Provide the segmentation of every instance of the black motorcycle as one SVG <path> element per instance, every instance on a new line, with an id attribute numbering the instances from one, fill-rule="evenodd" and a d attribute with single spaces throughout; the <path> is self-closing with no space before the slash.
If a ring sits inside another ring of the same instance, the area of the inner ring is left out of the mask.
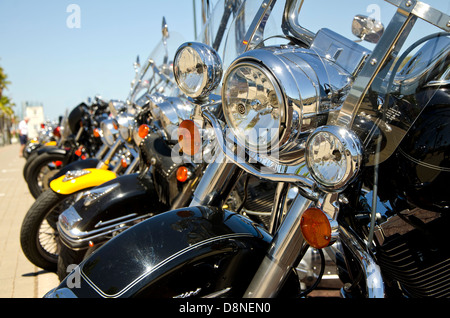
<path id="1" fill-rule="evenodd" d="M 157 215 L 130 228 L 109 241 L 84 261 L 56 288 L 45 297 L 208 297 L 303 297 L 316 286 L 301 292 L 294 267 L 310 248 L 333 251 L 342 286 L 342 297 L 449 297 L 450 287 L 446 268 L 450 258 L 449 249 L 444 238 L 448 224 L 449 188 L 445 181 L 449 175 L 449 102 L 450 16 L 419 1 L 388 1 L 398 7 L 384 33 L 377 20 L 361 16 L 355 17 L 352 31 L 362 39 L 378 42 L 372 51 L 328 29 L 321 29 L 315 33 L 299 25 L 298 14 L 304 1 L 286 1 L 283 9 L 282 36 L 288 43 L 264 46 L 272 30 L 267 28 L 278 1 L 263 1 L 250 11 L 251 2 L 242 2 L 242 11 L 253 12 L 248 29 L 231 28 L 228 39 L 242 54 L 229 65 L 222 81 L 222 119 L 211 112 L 208 104 L 202 106 L 202 114 L 213 128 L 218 146 L 195 191 L 190 206 Z M 222 208 L 243 173 L 278 184 L 268 230 L 240 214 Z M 174 58 L 174 73 L 181 90 L 194 94 L 211 89 L 211 82 L 200 80 L 206 76 L 211 79 L 211 69 L 219 66 L 208 57 L 215 54 L 212 49 L 199 43 L 188 43 L 180 47 Z M 401 52 L 402 47 L 419 19 L 432 24 L 444 31 L 420 39 Z M 288 203 L 287 194 L 292 187 L 299 191 L 294 200 Z"/>
<path id="2" fill-rule="evenodd" d="M 70 112 L 63 127 L 62 137 L 58 145 L 40 147 L 31 152 L 25 164 L 23 174 L 28 186 L 30 192 L 35 199 L 42 193 L 42 191 L 48 188 L 49 181 L 61 168 L 74 161 L 86 158 L 93 158 L 102 145 L 102 140 L 94 135 L 94 129 L 98 128 L 100 122 L 108 116 L 108 103 L 98 98 L 90 105 L 85 103 L 81 103 Z"/>
<path id="3" fill-rule="evenodd" d="M 139 174 L 120 177 L 91 190 L 61 215 L 58 224 L 61 244 L 58 262 L 58 275 L 61 280 L 67 276 L 67 271 L 80 262 L 107 241 L 131 226 L 161 212 L 189 205 L 193 192 L 207 164 L 197 158 L 190 158 L 191 150 L 199 146 L 199 140 L 190 139 L 189 128 L 198 127 L 197 133 L 200 134 L 206 124 L 198 113 L 198 106 L 183 97 L 169 97 L 156 92 L 148 92 L 137 100 L 148 100 L 143 108 L 147 108 L 150 120 L 148 135 L 140 142 L 141 166 Z M 226 201 L 226 206 L 247 214 L 259 222 L 264 222 L 270 212 L 270 197 L 274 192 L 274 188 L 249 179 L 241 178 L 240 185 Z M 248 197 L 258 199 L 258 204 L 242 204 L 242 194 L 245 184 Z M 188 133 L 183 143 L 185 147 L 181 149 L 178 144 L 181 137 L 176 132 L 179 127 Z M 213 148 L 212 139 L 206 139 L 202 153 L 204 157 Z M 163 80 L 169 74 L 164 65 L 160 67 L 152 66 L 155 74 L 163 74 Z M 214 112 L 218 117 L 222 117 L 221 108 L 210 105 L 209 109 Z M 173 161 L 173 153 L 182 154 L 186 160 Z M 102 200 L 91 200 L 91 196 L 100 196 Z M 140 132 L 134 131 L 134 137 L 138 136 Z"/>

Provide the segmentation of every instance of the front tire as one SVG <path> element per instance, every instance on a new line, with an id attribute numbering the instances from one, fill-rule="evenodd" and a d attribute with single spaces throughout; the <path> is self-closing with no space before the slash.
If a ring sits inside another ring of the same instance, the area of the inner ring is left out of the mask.
<path id="1" fill-rule="evenodd" d="M 24 165 L 23 170 L 23 177 L 25 181 L 26 181 L 28 173 L 28 168 L 34 159 L 37 158 L 38 154 L 37 151 L 33 151 L 28 157 Z"/>
<path id="2" fill-rule="evenodd" d="M 20 241 L 22 250 L 29 261 L 35 265 L 48 271 L 57 272 L 57 264 L 59 252 L 59 235 L 56 227 L 59 215 L 66 209 L 75 202 L 77 193 L 69 195 L 63 195 L 56 193 L 51 189 L 42 193 L 33 204 L 25 216 L 22 225 L 20 235 Z"/>
<path id="3" fill-rule="evenodd" d="M 49 188 L 48 180 L 50 180 L 50 177 L 57 173 L 61 167 L 60 161 L 62 163 L 65 159 L 66 155 L 62 154 L 56 154 L 42 153 L 32 161 L 28 167 L 27 172 L 26 180 L 28 185 L 29 190 L 33 197 L 37 199 L 41 193 Z"/>

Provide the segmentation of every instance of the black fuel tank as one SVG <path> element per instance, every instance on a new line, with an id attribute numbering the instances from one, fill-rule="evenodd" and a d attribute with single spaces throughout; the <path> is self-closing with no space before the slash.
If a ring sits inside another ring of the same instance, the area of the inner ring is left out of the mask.
<path id="1" fill-rule="evenodd" d="M 87 111 L 87 107 L 88 107 L 85 103 L 81 103 L 73 109 L 70 113 L 68 117 L 68 123 L 72 134 L 76 134 L 81 124 L 81 120 L 83 116 L 83 114 Z"/>
<path id="2" fill-rule="evenodd" d="M 450 107 L 450 88 L 430 89 L 420 92 L 416 97 L 428 103 L 428 105 L 413 125 L 401 143 L 395 154 L 395 172 L 393 176 L 403 195 L 409 202 L 418 207 L 437 212 L 445 212 L 450 211 Z"/>

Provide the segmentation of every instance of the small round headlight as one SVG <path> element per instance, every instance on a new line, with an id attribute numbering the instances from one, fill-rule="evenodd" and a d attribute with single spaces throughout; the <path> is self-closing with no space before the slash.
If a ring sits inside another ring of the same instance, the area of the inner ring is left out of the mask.
<path id="1" fill-rule="evenodd" d="M 229 70 L 223 84 L 222 93 L 223 108 L 225 117 L 231 129 L 235 130 L 235 135 L 242 145 L 246 145 L 252 150 L 270 149 L 277 148 L 280 144 L 280 138 L 283 132 L 282 126 L 285 122 L 284 105 L 284 101 L 282 92 L 274 77 L 264 68 L 254 63 L 239 63 L 235 67 Z"/>
<path id="2" fill-rule="evenodd" d="M 344 188 L 355 176 L 360 168 L 362 157 L 362 146 L 359 138 L 352 132 L 343 127 L 333 126 L 322 126 L 314 131 L 307 141 L 305 155 L 307 166 L 312 176 L 316 181 L 320 185 L 326 190 L 331 190 L 336 191 Z"/>
<path id="3" fill-rule="evenodd" d="M 114 127 L 113 120 L 111 119 L 105 119 L 107 120 L 103 120 L 100 124 L 102 141 L 107 145 L 111 147 L 114 143 L 116 138 L 115 135 L 116 133 L 117 135 L 117 131 Z"/>
<path id="4" fill-rule="evenodd" d="M 188 96 L 194 98 L 200 98 L 206 96 L 219 85 L 222 75 L 222 63 L 220 57 L 213 48 L 201 43 L 189 42 L 181 45 L 176 52 L 173 65 L 174 69 L 174 77 L 180 89 Z"/>
<path id="5" fill-rule="evenodd" d="M 134 118 L 125 113 L 122 113 L 117 116 L 118 129 L 121 136 L 127 142 L 131 140 L 131 133 L 134 126 Z"/>

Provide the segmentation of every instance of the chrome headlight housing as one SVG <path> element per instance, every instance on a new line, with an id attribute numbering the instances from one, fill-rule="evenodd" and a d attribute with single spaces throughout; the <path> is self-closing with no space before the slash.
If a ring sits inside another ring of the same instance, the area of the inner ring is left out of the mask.
<path id="1" fill-rule="evenodd" d="M 194 112 L 195 105 L 186 98 L 176 97 L 169 97 L 154 93 L 149 98 L 150 101 L 149 106 L 153 119 L 158 122 L 159 127 L 161 127 L 167 138 L 174 141 L 178 139 L 177 131 L 180 124 L 183 120 L 191 118 Z"/>
<path id="2" fill-rule="evenodd" d="M 314 131 L 307 140 L 305 156 L 307 167 L 315 181 L 325 190 L 337 191 L 343 188 L 353 180 L 360 168 L 362 160 L 363 148 L 360 140 L 355 133 L 343 127 L 333 126 L 322 126 Z"/>
<path id="3" fill-rule="evenodd" d="M 113 146 L 114 143 L 116 139 L 116 136 L 118 132 L 114 125 L 113 119 L 105 119 L 107 120 L 103 120 L 100 124 L 101 134 L 101 138 L 103 142 L 104 143 L 110 147 Z"/>
<path id="4" fill-rule="evenodd" d="M 127 141 L 127 142 L 131 141 L 133 128 L 135 123 L 134 118 L 134 117 L 129 115 L 129 114 L 123 112 L 117 116 L 117 121 L 119 133 L 123 140 Z"/>
<path id="5" fill-rule="evenodd" d="M 297 163 L 304 148 L 304 143 L 307 137 L 316 127 L 326 124 L 330 112 L 338 110 L 341 103 L 340 97 L 350 85 L 350 74 L 324 57 L 318 55 L 315 51 L 296 47 L 282 46 L 251 50 L 243 54 L 232 63 L 224 76 L 222 87 L 222 102 L 224 115 L 227 123 L 239 146 L 254 152 L 260 153 L 265 150 L 271 159 L 290 165 Z M 295 151 L 296 155 L 290 155 Z"/>
<path id="6" fill-rule="evenodd" d="M 207 45 L 202 43 L 188 42 L 181 45 L 176 52 L 173 65 L 174 75 L 175 80 L 180 89 L 188 96 L 194 98 L 201 98 L 206 96 L 218 86 L 222 77 L 222 63 L 220 58 L 216 51 Z"/>

